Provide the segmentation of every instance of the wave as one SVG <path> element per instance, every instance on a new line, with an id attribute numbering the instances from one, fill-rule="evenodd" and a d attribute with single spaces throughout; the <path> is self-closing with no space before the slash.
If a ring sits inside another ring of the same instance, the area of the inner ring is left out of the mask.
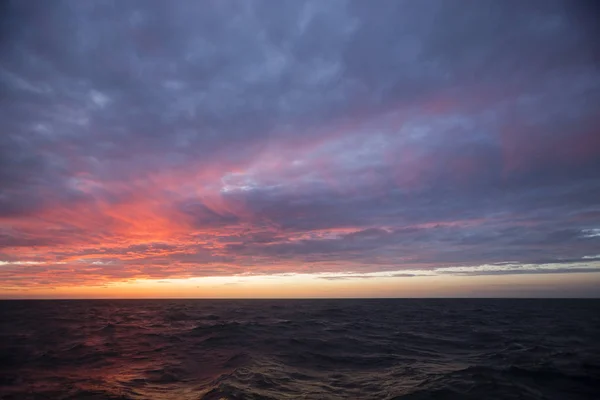
<path id="1" fill-rule="evenodd" d="M 600 398 L 600 347 L 597 340 L 600 335 L 600 301 L 568 302 L 547 301 L 543 307 L 536 301 L 455 300 L 235 301 L 182 301 L 72 301 L 53 308 L 50 303 L 30 302 L 11 302 L 11 307 L 0 307 L 0 400 L 41 399 L 104 399 L 195 400 L 304 398 L 309 399 L 477 399 L 481 398 L 518 399 L 566 398 L 574 400 Z"/>

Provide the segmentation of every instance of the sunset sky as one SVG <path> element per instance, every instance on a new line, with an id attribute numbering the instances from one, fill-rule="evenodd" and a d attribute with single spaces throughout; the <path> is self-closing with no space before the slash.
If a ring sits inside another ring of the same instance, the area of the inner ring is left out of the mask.
<path id="1" fill-rule="evenodd" d="M 2 2 L 0 30 L 0 298 L 165 297 L 375 297 L 600 296 L 600 51 L 590 10 L 583 1 L 392 0 L 112 1 L 24 1 Z"/>

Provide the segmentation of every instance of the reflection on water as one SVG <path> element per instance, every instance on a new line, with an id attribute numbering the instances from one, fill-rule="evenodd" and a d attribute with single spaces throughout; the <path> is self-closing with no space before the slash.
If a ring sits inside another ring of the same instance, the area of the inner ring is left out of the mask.
<path id="1" fill-rule="evenodd" d="M 100 301 L 0 301 L 0 399 L 271 399 L 294 398 L 319 399 L 351 398 L 364 399 L 475 399 L 483 398 L 518 399 L 600 399 L 600 301 L 594 300 L 151 300 Z"/>

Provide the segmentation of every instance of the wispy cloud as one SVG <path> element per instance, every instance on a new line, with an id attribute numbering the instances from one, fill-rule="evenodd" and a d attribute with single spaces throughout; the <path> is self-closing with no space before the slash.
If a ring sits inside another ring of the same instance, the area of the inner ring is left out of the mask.
<path id="1" fill-rule="evenodd" d="M 378 1 L 377 7 L 362 1 L 267 1 L 202 3 L 183 0 L 167 6 L 152 2 L 39 2 L 34 5 L 10 2 L 2 26 L 11 30 L 0 46 L 0 280 L 2 287 L 87 285 L 142 278 L 157 279 L 253 274 L 318 273 L 325 279 L 369 279 L 372 273 L 401 278 L 432 274 L 510 274 L 596 271 L 594 266 L 572 260 L 594 261 L 600 244 L 600 197 L 599 74 L 594 50 L 596 44 L 570 3 L 558 8 L 552 2 L 513 4 L 482 0 L 470 5 L 468 13 L 456 12 L 460 2 L 437 0 L 420 2 Z"/>

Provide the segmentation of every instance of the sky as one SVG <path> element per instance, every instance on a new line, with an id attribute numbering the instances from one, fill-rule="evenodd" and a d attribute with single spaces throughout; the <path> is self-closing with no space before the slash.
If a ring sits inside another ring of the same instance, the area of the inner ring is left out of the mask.
<path id="1" fill-rule="evenodd" d="M 376 1 L 314 0 L 44 1 L 3 1 L 0 20 L 0 298 L 184 297 L 600 297 L 600 47 L 594 21 L 600 13 L 593 1 L 383 0 Z"/>

